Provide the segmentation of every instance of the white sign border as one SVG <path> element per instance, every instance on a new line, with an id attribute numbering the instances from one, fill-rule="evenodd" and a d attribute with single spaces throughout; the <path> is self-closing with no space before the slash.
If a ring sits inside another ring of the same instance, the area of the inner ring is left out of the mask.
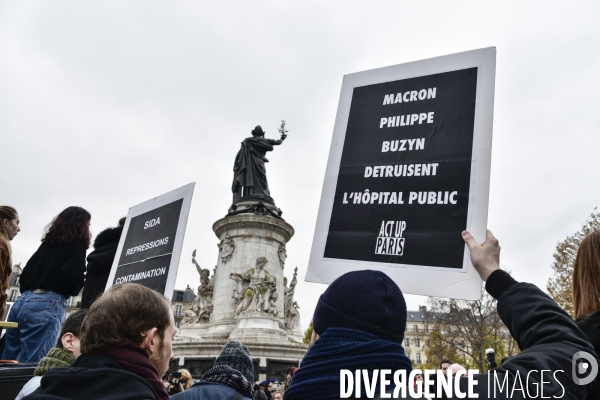
<path id="1" fill-rule="evenodd" d="M 491 149 L 493 126 L 493 111 L 496 61 L 496 47 L 480 49 L 350 74 L 344 76 L 325 176 L 307 272 L 304 281 L 320 283 L 330 283 L 338 277 L 347 272 L 367 269 L 378 270 L 387 274 L 398 284 L 404 293 L 472 300 L 479 300 L 481 293 L 481 281 L 470 261 L 468 249 L 466 245 L 463 268 L 459 270 L 430 266 L 423 266 L 323 258 L 333 204 L 354 87 L 364 86 L 475 67 L 478 68 L 471 175 L 467 221 L 467 228 L 478 242 L 483 242 L 486 233 L 491 161 Z"/>
<path id="2" fill-rule="evenodd" d="M 113 281 L 117 270 L 124 243 L 129 227 L 131 219 L 137 216 L 183 198 L 183 202 L 177 227 L 170 265 L 166 283 L 164 296 L 170 300 L 173 294 L 180 260 L 184 237 L 192 199 L 195 182 L 193 182 L 184 186 L 134 206 L 129 209 L 117 250 L 105 290 L 106 291 L 113 285 Z"/>

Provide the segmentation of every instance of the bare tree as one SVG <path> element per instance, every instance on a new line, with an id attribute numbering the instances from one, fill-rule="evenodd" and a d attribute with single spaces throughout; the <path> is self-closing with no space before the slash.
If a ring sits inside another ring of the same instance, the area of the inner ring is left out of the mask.
<path id="1" fill-rule="evenodd" d="M 426 314 L 426 319 L 430 332 L 426 342 L 426 353 L 429 367 L 437 367 L 443 359 L 449 359 L 468 368 L 475 368 L 482 372 L 487 370 L 487 360 L 485 351 L 488 347 L 494 349 L 498 363 L 503 357 L 514 355 L 519 351 L 507 328 L 502 322 L 496 310 L 496 300 L 487 293 L 482 287 L 482 295 L 479 301 L 470 301 L 429 297 L 428 302 L 428 310 Z"/>

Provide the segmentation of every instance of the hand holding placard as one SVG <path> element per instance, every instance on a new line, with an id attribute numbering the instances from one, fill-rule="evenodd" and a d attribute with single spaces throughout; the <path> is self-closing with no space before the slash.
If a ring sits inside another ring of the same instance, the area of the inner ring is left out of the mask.
<path id="1" fill-rule="evenodd" d="M 463 239 L 470 249 L 470 257 L 473 265 L 483 281 L 487 281 L 488 277 L 496 270 L 499 269 L 499 264 L 500 248 L 498 240 L 494 236 L 491 231 L 487 230 L 485 241 L 481 245 L 476 242 L 471 233 L 465 230 L 462 234 Z"/>

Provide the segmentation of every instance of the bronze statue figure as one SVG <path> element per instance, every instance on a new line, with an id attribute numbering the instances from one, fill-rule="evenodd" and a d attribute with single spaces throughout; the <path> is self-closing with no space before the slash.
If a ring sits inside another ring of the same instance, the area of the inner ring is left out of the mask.
<path id="1" fill-rule="evenodd" d="M 233 170 L 234 176 L 232 187 L 234 207 L 239 202 L 245 200 L 252 200 L 269 203 L 274 205 L 274 201 L 270 194 L 266 174 L 265 163 L 269 161 L 265 156 L 267 152 L 273 150 L 273 146 L 281 144 L 286 138 L 285 121 L 282 121 L 282 126 L 278 129 L 281 135 L 280 140 L 266 139 L 264 136 L 265 133 L 259 125 L 251 132 L 253 136 L 244 140 L 241 144 L 241 148 L 236 157 Z"/>

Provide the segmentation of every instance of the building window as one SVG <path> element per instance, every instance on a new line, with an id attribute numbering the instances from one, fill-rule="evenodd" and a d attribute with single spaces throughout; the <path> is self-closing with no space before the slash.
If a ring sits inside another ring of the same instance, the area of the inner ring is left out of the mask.
<path id="1" fill-rule="evenodd" d="M 405 325 L 405 332 L 408 332 L 408 325 Z"/>
<path id="2" fill-rule="evenodd" d="M 410 345 L 410 340 L 411 339 L 407 338 L 405 340 L 405 347 L 409 347 Z"/>
<path id="3" fill-rule="evenodd" d="M 416 353 L 416 360 L 417 364 L 421 364 L 421 353 Z"/>
<path id="4" fill-rule="evenodd" d="M 424 331 L 425 333 L 429 333 L 428 327 L 426 324 L 424 327 Z"/>
<path id="5" fill-rule="evenodd" d="M 175 326 L 178 328 L 180 328 L 180 321 L 175 321 Z"/>
<path id="6" fill-rule="evenodd" d="M 176 307 L 175 316 L 181 316 L 182 307 L 181 305 L 177 305 Z"/>
<path id="7" fill-rule="evenodd" d="M 176 296 L 176 301 L 183 301 L 184 294 L 185 293 L 181 291 L 177 291 Z"/>
<path id="8" fill-rule="evenodd" d="M 416 347 L 420 347 L 420 340 L 421 339 L 417 338 L 415 340 L 415 345 Z"/>
<path id="9" fill-rule="evenodd" d="M 414 331 L 414 332 L 418 332 L 418 325 L 414 325 L 414 329 L 413 327 Z"/>
<path id="10" fill-rule="evenodd" d="M 17 300 L 18 296 L 18 291 L 14 289 L 11 292 L 10 297 L 8 301 L 13 302 L 15 302 Z"/>

